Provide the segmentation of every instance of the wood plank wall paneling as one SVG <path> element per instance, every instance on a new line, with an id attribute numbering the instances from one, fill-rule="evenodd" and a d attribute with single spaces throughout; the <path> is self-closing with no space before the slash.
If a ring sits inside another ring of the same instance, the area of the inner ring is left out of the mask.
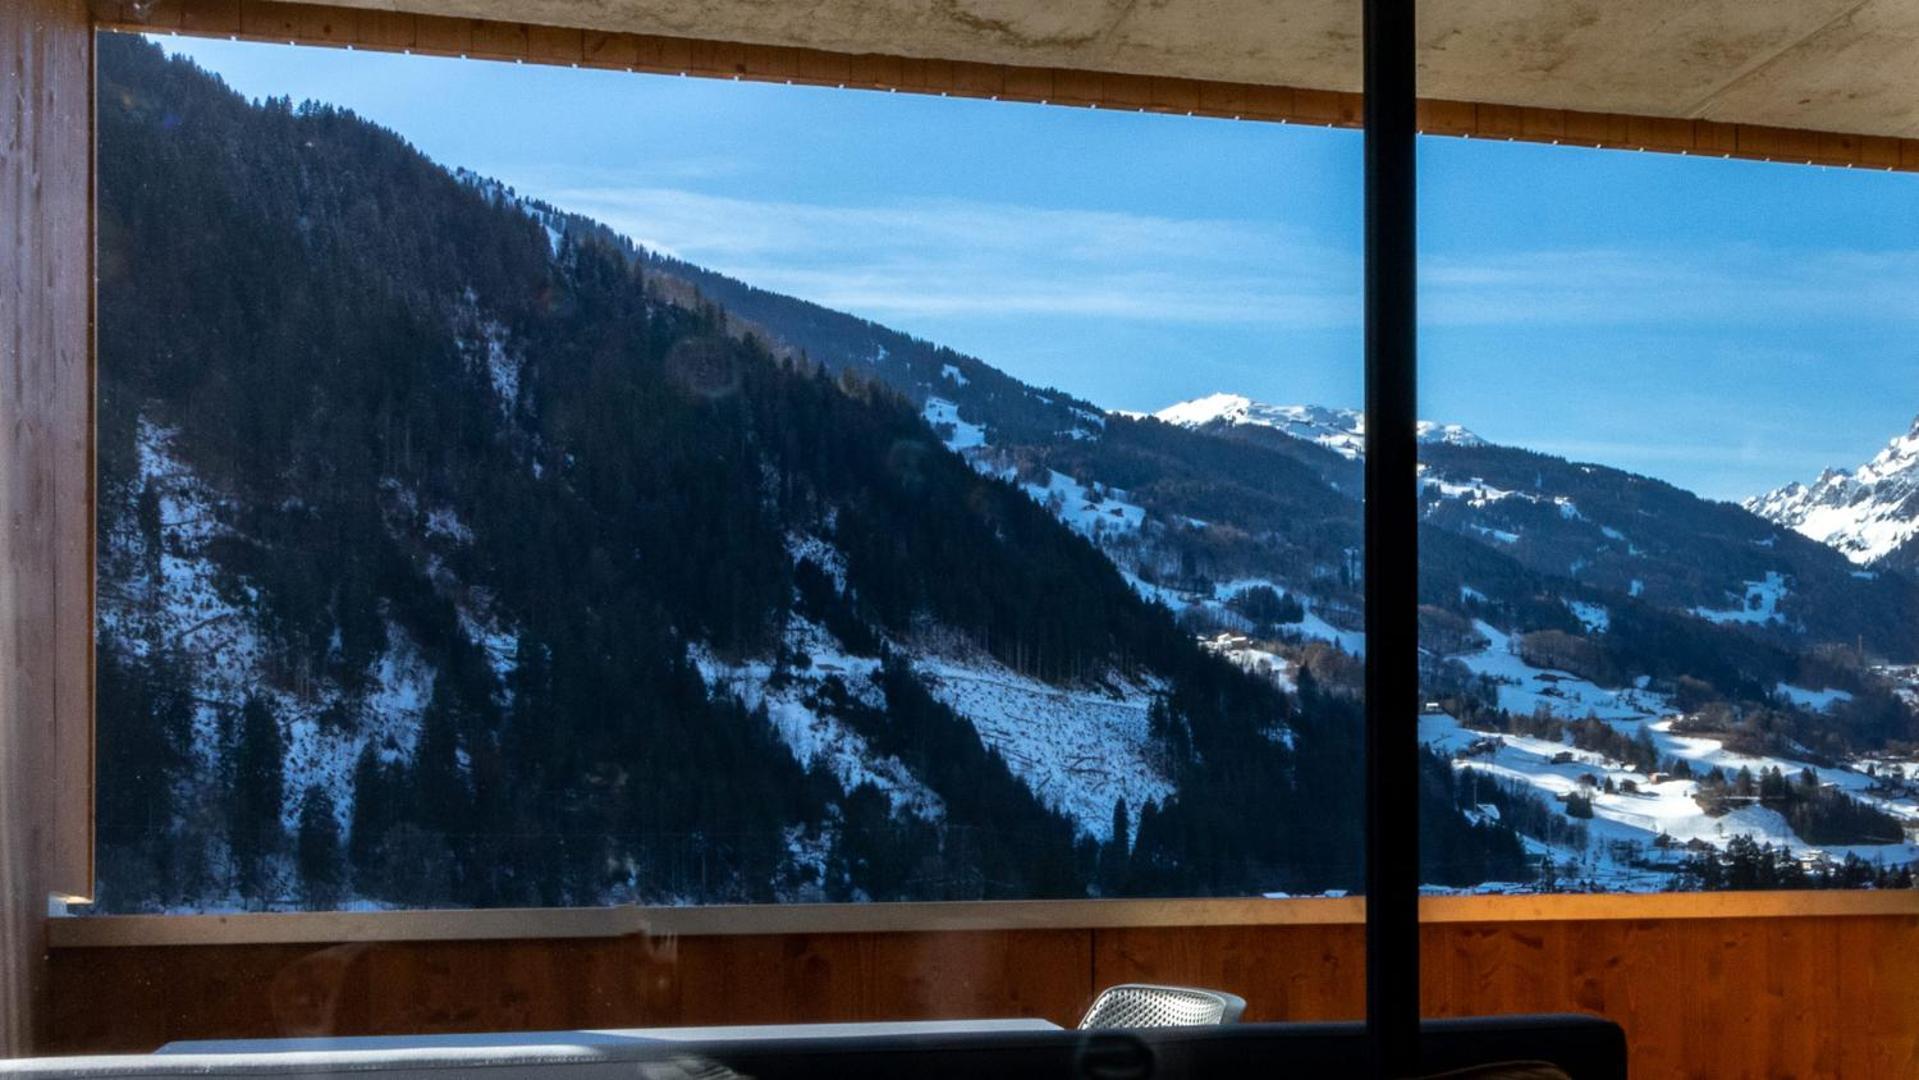
<path id="1" fill-rule="evenodd" d="M 833 53 L 810 49 L 730 43 L 263 0 L 155 0 L 143 15 L 122 0 L 94 0 L 100 23 L 111 28 L 231 37 L 270 42 L 339 46 L 657 73 L 805 84 L 1347 127 L 1360 124 L 1360 99 L 1356 93 L 1076 70 Z M 1919 171 L 1919 140 L 1808 131 L 1680 118 L 1651 117 L 1431 99 L 1420 102 L 1419 122 L 1425 133 L 1864 168 Z"/>
<path id="2" fill-rule="evenodd" d="M 91 256 L 91 32 L 85 0 L 6 0 L 0 3 L 0 1056 L 28 1051 L 42 1027 L 47 893 L 86 893 L 91 879 Z"/>
<path id="3" fill-rule="evenodd" d="M 987 932 L 586 939 L 216 947 L 184 946 L 59 950 L 55 952 L 53 1010 L 55 1052 L 144 1051 L 179 1038 L 335 1033 L 451 1032 L 936 1017 L 1031 1015 L 1066 1023 L 1075 1020 L 1090 1000 L 1091 937 L 1084 931 Z"/>
<path id="4" fill-rule="evenodd" d="M 1102 986 L 1130 982 L 1157 982 L 1212 987 L 1240 994 L 1248 1001 L 1247 1021 L 1357 1019 L 1364 1015 L 1364 926 L 1343 926 L 1142 928 L 1098 931 L 1094 939 L 1094 982 Z"/>
<path id="5" fill-rule="evenodd" d="M 1357 925 L 1281 925 L 726 936 L 347 944 L 56 948 L 52 966 L 53 1045 L 58 1052 L 145 1051 L 173 1039 L 337 1033 L 350 1034 L 968 1016 L 1037 1016 L 1070 1025 L 1101 986 L 1130 981 L 1186 983 L 1229 989 L 1249 999 L 1248 1020 L 1355 1019 L 1363 1009 L 1363 932 Z M 1919 1077 L 1919 915 L 1429 923 L 1424 934 L 1423 1006 L 1435 1017 L 1571 1010 L 1610 1016 L 1626 1028 L 1637 1078 Z"/>

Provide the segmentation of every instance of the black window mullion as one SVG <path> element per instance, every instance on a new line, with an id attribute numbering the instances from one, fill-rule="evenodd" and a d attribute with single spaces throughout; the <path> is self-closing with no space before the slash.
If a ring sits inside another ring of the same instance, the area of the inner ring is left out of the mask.
<path id="1" fill-rule="evenodd" d="M 1365 425 L 1364 602 L 1366 632 L 1366 971 L 1367 1030 L 1379 1074 L 1408 1076 L 1417 1070 L 1419 1010 L 1417 656 L 1416 273 L 1414 0 L 1364 0 Z"/>

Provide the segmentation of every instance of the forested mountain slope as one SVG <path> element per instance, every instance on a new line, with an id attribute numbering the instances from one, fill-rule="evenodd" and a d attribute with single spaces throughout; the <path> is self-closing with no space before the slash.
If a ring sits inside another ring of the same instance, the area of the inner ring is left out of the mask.
<path id="1" fill-rule="evenodd" d="M 1021 489 L 945 446 L 917 401 L 850 365 L 825 366 L 731 311 L 739 294 L 695 293 L 626 246 L 432 163 L 391 133 L 327 106 L 248 102 L 138 38 L 104 37 L 100 53 L 99 746 L 102 905 L 120 909 L 278 904 L 538 904 L 1316 891 L 1359 883 L 1358 707 L 1349 696 L 1255 677 L 1201 647 L 1166 608 L 1145 601 L 1095 544 Z M 1457 813 L 1436 761 L 1425 827 L 1453 882 L 1526 875 L 1513 830 Z M 1033 416 L 1098 412 L 1032 392 L 972 361 L 969 385 L 1033 403 Z"/>
<path id="2" fill-rule="evenodd" d="M 1853 860 L 1898 866 L 1914 854 L 1898 824 L 1919 815 L 1908 781 L 1875 775 L 1919 745 L 1913 678 L 1885 662 L 1912 654 L 1911 583 L 1854 572 L 1825 550 L 1789 539 L 1747 513 L 1623 471 L 1493 445 L 1455 424 L 1422 423 L 1425 515 L 1420 534 L 1426 692 L 1477 732 L 1539 714 L 1610 727 L 1574 733 L 1576 769 L 1549 740 L 1520 753 L 1520 787 L 1504 807 L 1478 804 L 1478 780 L 1452 794 L 1469 815 L 1516 824 L 1550 887 L 1651 887 L 1747 880 L 1804 884 L 1858 882 Z M 1010 479 L 1101 548 L 1140 594 L 1165 604 L 1209 649 L 1285 686 L 1303 670 L 1324 684 L 1357 691 L 1365 635 L 1359 616 L 1362 417 L 1348 409 L 1267 405 L 1225 393 L 1144 416 L 1110 413 L 1101 420 L 1069 396 L 1013 382 L 988 365 L 854 318 L 637 250 L 632 253 L 697 294 L 727 295 L 753 312 L 753 327 L 792 352 L 885 381 L 916 402 L 945 440 L 982 471 Z M 1725 819 L 1716 778 L 1779 768 L 1818 776 L 1824 800 L 1772 800 L 1798 816 Z M 1529 797 L 1559 800 L 1598 777 L 1643 789 L 1629 797 L 1594 791 L 1602 826 L 1566 830 L 1526 807 Z M 1433 747 L 1452 754 L 1454 776 L 1479 778 L 1485 770 L 1456 730 L 1431 731 Z M 1670 781 L 1653 794 L 1650 777 L 1698 766 L 1705 778 Z M 1429 851 L 1428 875 L 1444 881 L 1443 854 Z M 1770 869 L 1724 863 L 1773 860 Z"/>
<path id="3" fill-rule="evenodd" d="M 1351 572 L 1357 556 L 1363 420 L 1353 410 L 1269 405 L 1228 393 L 1174 405 L 1151 417 L 1109 414 L 1059 391 L 1029 386 L 978 360 L 842 313 L 762 290 L 683 262 L 632 248 L 635 257 L 699 295 L 718 298 L 780 348 L 803 354 L 833 370 L 855 370 L 890 385 L 939 418 L 978 428 L 975 443 L 1032 476 L 1056 469 L 1084 486 L 1118 489 L 1167 530 L 1117 560 L 1159 584 L 1198 586 L 1250 577 L 1272 578 L 1339 611 L 1358 606 Z M 1919 661 L 1919 589 L 1911 580 L 1861 572 L 1828 550 L 1735 505 L 1706 500 L 1669 484 L 1617 469 L 1490 443 L 1456 424 L 1421 425 L 1426 522 L 1488 549 L 1575 592 L 1585 587 L 1641 600 L 1651 607 L 1739 628 L 1794 650 L 1828 642 L 1854 643 L 1891 662 Z M 1432 540 L 1441 576 L 1452 574 L 1456 544 Z M 603 229 L 581 219 L 555 216 L 577 228 Z M 1220 441 L 1242 444 L 1238 452 L 1221 450 Z M 1224 527 L 1179 529 L 1181 523 Z"/>
<path id="4" fill-rule="evenodd" d="M 1904 577 L 1857 570 L 1836 554 L 1746 512 L 1625 471 L 1492 444 L 1455 424 L 1422 424 L 1421 586 L 1425 692 L 1447 712 L 1425 724 L 1433 747 L 1451 754 L 1455 776 L 1479 778 L 1490 768 L 1525 794 L 1597 809 L 1600 825 L 1566 830 L 1517 803 L 1479 805 L 1479 782 L 1454 793 L 1470 814 L 1511 822 L 1580 887 L 1668 887 L 1675 882 L 1857 882 L 1857 874 L 1823 858 L 1901 865 L 1915 850 L 1901 835 L 1919 815 L 1904 763 L 1919 741 L 1915 680 L 1901 664 L 1919 650 L 1919 595 Z M 1229 392 L 1173 406 L 1152 417 L 1113 413 L 1094 420 L 1084 402 L 1010 381 L 987 365 L 834 312 L 636 251 L 633 256 L 700 290 L 741 297 L 768 336 L 831 367 L 868 372 L 920 403 L 929 422 L 979 470 L 1012 480 L 1104 551 L 1139 593 L 1164 604 L 1210 649 L 1285 686 L 1304 670 L 1323 683 L 1357 690 L 1365 633 L 1359 617 L 1363 423 L 1350 409 L 1266 405 Z M 1772 799 L 1764 813 L 1729 820 L 1717 785 L 1772 769 L 1815 776 L 1823 795 Z M 1503 739 L 1516 724 L 1552 736 L 1490 764 L 1473 731 Z M 1566 800 L 1602 780 L 1626 793 L 1592 790 L 1590 803 Z M 1774 864 L 1728 868 L 1723 858 Z M 1760 837 L 1733 850 L 1727 839 Z"/>

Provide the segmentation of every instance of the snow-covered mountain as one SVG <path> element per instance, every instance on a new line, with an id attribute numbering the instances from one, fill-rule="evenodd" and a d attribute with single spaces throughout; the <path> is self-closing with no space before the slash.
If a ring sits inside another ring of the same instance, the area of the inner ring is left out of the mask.
<path id="1" fill-rule="evenodd" d="M 1363 623 L 1362 414 L 1217 394 L 1143 418 L 1018 380 L 980 359 L 663 256 L 471 173 L 449 173 L 348 114 L 255 107 L 133 37 L 101 45 L 102 235 L 137 237 L 193 221 L 194 258 L 163 243 L 128 243 L 102 293 L 99 524 L 100 896 L 115 910 L 1015 898 L 1323 892 L 1357 884 Z M 1918 856 L 1919 588 L 1734 507 L 1615 469 L 1487 443 L 1460 426 L 1421 424 L 1421 833 L 1427 885 L 1466 888 L 1711 886 L 1743 837 L 1799 870 L 1879 882 Z M 281 331 L 266 343 L 226 329 L 234 316 Z M 196 159 L 221 163 L 187 183 L 174 174 Z"/>
<path id="2" fill-rule="evenodd" d="M 1159 421 L 1193 429 L 1212 425 L 1265 427 L 1332 450 L 1351 461 L 1363 457 L 1365 431 L 1364 414 L 1360 410 L 1312 405 L 1276 405 L 1260 402 L 1238 394 L 1217 393 L 1173 405 L 1152 414 Z M 1417 437 L 1423 442 L 1470 446 L 1486 445 L 1485 440 L 1461 425 L 1420 420 Z"/>
<path id="3" fill-rule="evenodd" d="M 1810 484 L 1795 482 L 1744 502 L 1745 509 L 1832 547 L 1860 565 L 1872 564 L 1906 545 L 1919 531 L 1919 418 L 1908 431 L 1894 439 L 1869 462 L 1851 473 L 1830 467 Z"/>

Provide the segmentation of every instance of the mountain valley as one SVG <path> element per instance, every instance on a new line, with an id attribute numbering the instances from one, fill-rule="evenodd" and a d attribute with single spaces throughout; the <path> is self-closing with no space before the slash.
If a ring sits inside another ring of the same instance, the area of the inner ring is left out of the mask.
<path id="1" fill-rule="evenodd" d="M 914 337 L 644 249 L 602 225 L 430 161 L 390 132 L 329 106 L 245 101 L 199 70 L 133 38 L 102 40 L 98 642 L 102 909 L 117 911 L 1341 893 L 1360 886 L 1364 418 L 1352 410 L 1216 394 L 1145 415 L 1116 412 Z M 1915 434 L 1864 468 L 1732 506 L 1626 471 L 1494 444 L 1458 425 L 1421 424 L 1421 844 L 1434 890 L 1631 889 L 1910 885 L 1919 813 L 1919 475 Z"/>

